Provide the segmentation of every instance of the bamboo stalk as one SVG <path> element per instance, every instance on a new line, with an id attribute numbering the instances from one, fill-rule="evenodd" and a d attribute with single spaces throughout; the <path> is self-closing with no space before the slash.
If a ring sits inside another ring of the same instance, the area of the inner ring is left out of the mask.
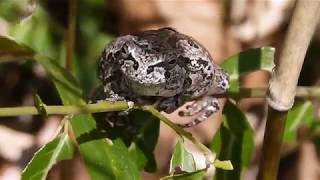
<path id="1" fill-rule="evenodd" d="M 284 43 L 284 47 L 281 52 L 280 55 L 279 63 L 272 75 L 267 93 L 268 110 L 268 114 L 261 159 L 260 162 L 258 177 L 259 180 L 276 180 L 278 171 L 282 141 L 286 118 L 288 110 L 293 106 L 299 76 L 307 49 L 319 19 L 320 1 L 298 0 L 289 28 L 289 30 Z"/>

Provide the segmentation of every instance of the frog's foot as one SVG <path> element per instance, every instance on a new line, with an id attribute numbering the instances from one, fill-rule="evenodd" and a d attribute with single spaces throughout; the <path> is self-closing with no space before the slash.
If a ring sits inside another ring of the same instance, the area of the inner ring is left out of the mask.
<path id="1" fill-rule="evenodd" d="M 209 102 L 208 101 L 204 101 L 198 102 L 200 101 L 195 101 L 190 104 L 186 106 L 186 111 L 179 111 L 179 116 L 192 116 L 197 114 L 201 111 L 205 109 L 208 105 Z"/>
<path id="2" fill-rule="evenodd" d="M 195 102 L 193 103 L 189 106 L 186 107 L 187 111 L 180 111 L 179 114 L 181 116 L 190 116 L 197 115 L 197 117 L 190 122 L 185 124 L 176 124 L 179 126 L 183 128 L 187 128 L 195 126 L 208 119 L 209 117 L 220 109 L 218 101 L 218 99 L 213 97 L 206 97 L 206 98 L 199 103 L 200 102 Z"/>

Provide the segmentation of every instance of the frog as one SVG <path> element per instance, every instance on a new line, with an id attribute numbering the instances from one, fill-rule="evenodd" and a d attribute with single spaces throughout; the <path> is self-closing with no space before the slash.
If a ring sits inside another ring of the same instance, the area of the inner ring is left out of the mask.
<path id="1" fill-rule="evenodd" d="M 131 101 L 140 104 L 148 104 L 156 102 L 156 109 L 168 113 L 172 113 L 187 102 L 194 101 L 193 103 L 187 106 L 185 111 L 178 112 L 180 116 L 196 116 L 191 122 L 184 124 L 177 124 L 181 127 L 186 128 L 192 127 L 206 120 L 210 116 L 221 109 L 217 97 L 209 96 L 208 94 L 209 90 L 215 94 L 225 93 L 229 86 L 229 75 L 217 64 L 213 60 L 207 49 L 192 37 L 179 32 L 171 27 L 165 27 L 160 29 L 148 30 L 120 36 L 116 38 L 107 45 L 101 54 L 97 62 L 97 75 L 102 84 L 103 88 L 102 96 L 95 100 L 120 101 Z"/>

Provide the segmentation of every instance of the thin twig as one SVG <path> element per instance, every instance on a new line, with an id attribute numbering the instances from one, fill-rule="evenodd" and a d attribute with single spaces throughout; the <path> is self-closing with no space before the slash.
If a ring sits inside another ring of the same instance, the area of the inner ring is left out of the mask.
<path id="1" fill-rule="evenodd" d="M 75 105 L 47 106 L 45 108 L 48 115 L 54 115 L 52 114 L 59 115 L 75 114 L 92 113 L 104 112 L 117 111 L 121 111 L 125 110 L 129 108 L 127 102 L 121 102 L 123 101 L 119 102 L 101 102 L 94 104 Z M 10 116 L 29 115 L 38 115 L 40 114 L 36 108 L 37 107 L 31 106 L 27 106 L 23 107 L 10 107 L 0 108 L 0 117 L 3 116 Z"/>
<path id="2" fill-rule="evenodd" d="M 69 0 L 69 8 L 68 21 L 67 40 L 66 65 L 66 69 L 68 70 L 72 70 L 72 64 L 74 57 L 75 42 L 76 28 L 76 14 L 77 4 L 77 0 Z"/>

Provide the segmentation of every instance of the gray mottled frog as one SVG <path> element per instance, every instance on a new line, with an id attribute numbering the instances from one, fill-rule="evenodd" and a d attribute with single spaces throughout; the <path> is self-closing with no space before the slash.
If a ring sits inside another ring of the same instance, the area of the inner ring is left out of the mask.
<path id="1" fill-rule="evenodd" d="M 188 106 L 186 111 L 178 113 L 183 116 L 191 116 L 197 114 L 197 116 L 192 122 L 185 124 L 180 124 L 181 127 L 191 127 L 207 119 L 210 115 L 219 110 L 219 105 L 217 99 L 206 95 L 210 89 L 217 94 L 225 92 L 229 87 L 229 79 L 227 73 L 220 67 L 214 63 L 209 53 L 202 45 L 192 38 L 186 35 L 182 34 L 171 28 L 163 28 L 156 30 L 151 30 L 128 35 L 121 36 L 112 41 L 104 50 L 98 62 L 98 78 L 103 82 L 103 95 L 98 98 L 112 101 L 125 100 L 132 101 L 136 103 L 149 103 L 155 100 L 160 100 L 157 107 L 161 111 L 171 113 L 188 101 L 202 99 L 200 103 L 194 103 Z"/>

